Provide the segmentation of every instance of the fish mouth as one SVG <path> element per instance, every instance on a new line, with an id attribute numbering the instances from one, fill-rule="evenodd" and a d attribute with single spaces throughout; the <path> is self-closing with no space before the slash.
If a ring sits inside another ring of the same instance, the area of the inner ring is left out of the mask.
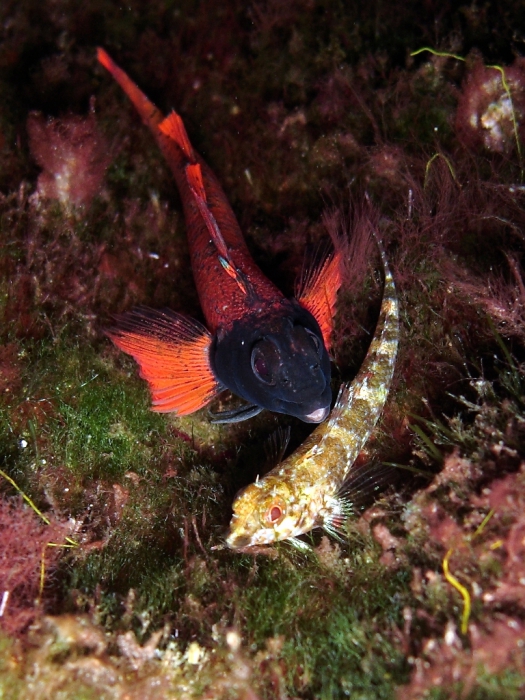
<path id="1" fill-rule="evenodd" d="M 306 415 L 303 419 L 306 422 L 315 423 L 319 423 L 325 420 L 328 415 L 329 411 L 329 406 L 317 409 Z"/>

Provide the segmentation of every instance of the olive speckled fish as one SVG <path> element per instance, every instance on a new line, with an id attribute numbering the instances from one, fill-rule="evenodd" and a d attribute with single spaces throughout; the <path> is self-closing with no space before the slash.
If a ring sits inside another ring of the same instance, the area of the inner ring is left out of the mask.
<path id="1" fill-rule="evenodd" d="M 239 494 L 233 504 L 233 515 L 226 541 L 227 546 L 233 549 L 241 549 L 289 539 L 296 545 L 303 544 L 294 538 L 320 526 L 333 535 L 351 509 L 351 501 L 343 495 L 352 478 L 351 469 L 377 423 L 387 400 L 394 371 L 399 339 L 399 306 L 394 283 L 384 252 L 380 246 L 385 278 L 382 305 L 375 335 L 362 366 L 353 381 L 342 385 L 334 408 L 328 421 L 318 426 L 298 449 L 263 478 L 250 485 Z"/>

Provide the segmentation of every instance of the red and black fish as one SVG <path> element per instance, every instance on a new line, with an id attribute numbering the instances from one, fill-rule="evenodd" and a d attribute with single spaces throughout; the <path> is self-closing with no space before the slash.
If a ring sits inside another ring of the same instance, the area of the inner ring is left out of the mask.
<path id="1" fill-rule="evenodd" d="M 108 70 L 131 100 L 156 139 L 173 172 L 183 202 L 193 273 L 207 327 L 172 311 L 157 311 L 141 307 L 121 316 L 108 335 L 119 348 L 133 356 L 150 388 L 154 411 L 187 415 L 205 406 L 226 388 L 249 403 L 243 410 L 225 414 L 224 420 L 242 420 L 265 409 L 295 416 L 307 422 L 319 423 L 328 415 L 331 401 L 329 349 L 336 295 L 342 281 L 344 252 L 338 248 L 302 277 L 295 299 L 287 299 L 272 282 L 264 276 L 251 257 L 236 219 L 214 174 L 192 147 L 180 116 L 174 110 L 166 119 L 103 49 L 98 48 L 98 60 Z"/>

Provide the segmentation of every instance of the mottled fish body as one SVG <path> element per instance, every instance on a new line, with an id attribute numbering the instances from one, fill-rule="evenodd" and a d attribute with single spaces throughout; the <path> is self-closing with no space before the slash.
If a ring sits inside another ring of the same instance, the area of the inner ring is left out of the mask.
<path id="1" fill-rule="evenodd" d="M 350 509 L 348 502 L 341 494 L 351 474 L 351 469 L 378 422 L 388 396 L 393 377 L 399 340 L 399 306 L 395 286 L 384 251 L 379 245 L 383 262 L 385 281 L 380 315 L 374 337 L 361 368 L 353 381 L 342 385 L 334 408 L 328 421 L 318 426 L 298 449 L 263 478 L 248 486 L 234 501 L 232 518 L 226 542 L 229 547 L 235 549 L 268 544 L 296 537 L 319 526 L 333 534 Z"/>

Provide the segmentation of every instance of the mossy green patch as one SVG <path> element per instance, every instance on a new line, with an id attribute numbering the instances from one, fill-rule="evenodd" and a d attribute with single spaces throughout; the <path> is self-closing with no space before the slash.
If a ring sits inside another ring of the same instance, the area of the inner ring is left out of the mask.
<path id="1" fill-rule="evenodd" d="M 82 348 L 77 344 L 60 339 L 55 343 L 46 343 L 34 348 L 27 363 L 22 405 L 26 407 L 27 423 L 20 428 L 19 437 L 29 445 L 26 454 L 36 460 L 35 469 L 47 464 L 46 471 L 50 470 L 50 462 L 69 473 L 73 483 L 61 485 L 66 486 L 95 478 L 120 480 L 126 471 L 135 471 L 140 474 L 151 468 L 153 443 L 166 431 L 166 422 L 149 411 L 147 394 L 138 382 L 117 371 L 106 358 L 99 356 L 94 348 Z"/>
<path id="2" fill-rule="evenodd" d="M 252 569 L 249 586 L 241 586 L 235 596 L 236 613 L 244 618 L 249 639 L 261 646 L 270 636 L 281 636 L 283 640 L 282 657 L 286 670 L 288 688 L 300 687 L 302 691 L 317 697 L 327 698 L 345 697 L 350 691 L 364 698 L 391 697 L 393 677 L 400 678 L 405 672 L 402 656 L 395 649 L 389 636 L 377 632 L 386 624 L 399 624 L 403 602 L 406 595 L 407 576 L 401 571 L 381 577 L 376 557 L 371 551 L 350 552 L 341 562 L 347 573 L 344 581 L 333 577 L 333 572 L 322 567 L 314 559 L 306 560 L 281 548 L 281 556 L 275 561 L 263 561 Z"/>

